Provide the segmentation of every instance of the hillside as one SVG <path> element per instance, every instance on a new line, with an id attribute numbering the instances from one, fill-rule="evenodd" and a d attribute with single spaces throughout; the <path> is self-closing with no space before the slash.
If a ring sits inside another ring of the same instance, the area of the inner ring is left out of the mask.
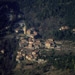
<path id="1" fill-rule="evenodd" d="M 75 18 L 75 12 L 74 14 L 75 10 L 75 7 L 74 9 L 75 5 L 75 1 L 73 0 L 36 0 L 38 1 L 32 0 L 28 0 L 20 1 L 21 0 L 17 1 L 19 2 L 21 9 L 24 13 L 25 15 L 25 19 L 26 23 L 29 27 L 34 26 L 37 28 L 39 28 L 40 32 L 40 34 L 44 34 L 43 37 L 45 38 L 52 37 L 53 33 L 54 32 L 60 28 L 62 26 L 66 25 L 72 27 L 70 28 L 74 28 L 75 26 L 74 27 L 75 23 L 75 20 L 74 22 Z"/>
<path id="2" fill-rule="evenodd" d="M 34 75 L 67 75 L 75 75 L 75 20 L 75 0 L 15 0 L 11 1 L 11 0 L 6 1 L 4 0 L 4 3 L 2 0 L 0 3 L 0 75 Z M 31 54 L 31 59 L 27 60 L 28 53 L 30 56 Z M 48 48 L 44 46 L 47 42 L 48 44 Z M 40 38 L 37 38 L 36 34 L 38 34 Z M 49 41 L 50 37 L 53 41 Z M 40 41 L 38 44 L 35 42 Z M 15 60 L 19 59 L 18 62 Z M 51 48 L 52 44 L 54 46 Z M 37 45 L 41 45 L 42 46 L 37 46 Z M 35 61 L 33 60 L 35 57 Z M 29 31 L 28 33 L 26 32 Z M 29 61 L 32 60 L 34 61 Z"/>
<path id="3" fill-rule="evenodd" d="M 75 12 L 74 14 L 75 10 L 75 7 L 74 9 L 75 5 L 75 1 L 73 0 L 36 0 L 38 1 L 32 0 L 21 0 L 23 1 L 19 0 L 13 0 L 19 3 L 19 7 L 17 7 L 17 5 L 15 10 L 18 10 L 20 7 L 21 12 L 25 13 L 24 14 L 23 16 L 25 20 L 26 24 L 28 28 L 32 27 L 36 27 L 38 30 L 39 28 L 40 34 L 43 34 L 43 38 L 55 37 L 53 36 L 55 31 L 56 33 L 61 26 L 65 26 L 65 25 L 70 27 L 71 29 L 75 27 L 74 24 L 75 26 L 75 20 L 74 22 L 75 18 Z M 14 2 L 14 5 L 11 6 L 14 8 L 15 4 Z M 14 1 L 7 0 L 10 1 L 11 3 Z"/>

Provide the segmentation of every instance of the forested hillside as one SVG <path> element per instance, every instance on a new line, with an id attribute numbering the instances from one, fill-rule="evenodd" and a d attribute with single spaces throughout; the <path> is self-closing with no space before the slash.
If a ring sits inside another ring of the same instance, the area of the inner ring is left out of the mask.
<path id="1" fill-rule="evenodd" d="M 54 37 L 54 39 L 56 35 L 55 35 L 56 33 L 54 32 L 58 32 L 58 31 L 61 26 L 65 26 L 65 25 L 70 27 L 70 29 L 74 28 L 75 26 L 75 16 L 74 18 L 75 14 L 75 1 L 73 0 L 13 0 L 19 3 L 19 5 L 21 12 L 25 13 L 24 14 L 24 17 L 26 24 L 28 28 L 33 27 L 37 27 L 35 28 L 39 29 L 41 35 L 42 34 L 44 39 L 45 38 Z M 13 2 L 13 1 L 8 0 L 8 1 Z M 56 38 L 59 37 L 58 35 Z M 12 5 L 13 7 L 15 6 L 13 5 Z M 60 36 L 60 33 L 59 34 Z"/>
<path id="2" fill-rule="evenodd" d="M 22 11 L 24 12 L 25 16 L 26 23 L 29 27 L 34 26 L 38 28 L 39 28 L 41 34 L 45 33 L 47 33 L 42 36 L 45 38 L 47 38 L 52 36 L 53 32 L 55 32 L 55 30 L 56 30 L 60 29 L 58 28 L 65 25 L 70 26 L 70 28 L 71 28 L 75 27 L 74 24 L 75 26 L 75 16 L 74 18 L 75 14 L 74 11 L 75 13 L 75 1 L 73 0 L 24 0 L 22 1 L 20 0 L 18 1 L 20 5 Z"/>

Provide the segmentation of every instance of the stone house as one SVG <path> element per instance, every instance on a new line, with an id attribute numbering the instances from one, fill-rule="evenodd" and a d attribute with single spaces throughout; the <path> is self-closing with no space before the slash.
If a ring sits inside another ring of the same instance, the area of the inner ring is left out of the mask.
<path id="1" fill-rule="evenodd" d="M 38 50 L 34 50 L 33 52 L 32 50 L 32 54 L 35 60 L 37 59 L 38 55 Z"/>
<path id="2" fill-rule="evenodd" d="M 33 50 L 32 53 L 33 56 L 37 54 L 38 54 L 39 50 Z"/>
<path id="3" fill-rule="evenodd" d="M 71 30 L 75 32 L 75 28 L 74 28 Z"/>
<path id="4" fill-rule="evenodd" d="M 17 51 L 17 54 L 20 55 L 21 55 L 21 51 Z"/>
<path id="5" fill-rule="evenodd" d="M 29 28 L 27 31 L 27 35 L 30 35 L 30 31 L 31 32 Z"/>
<path id="6" fill-rule="evenodd" d="M 30 61 L 32 61 L 33 57 L 32 55 L 26 55 L 26 59 Z"/>
<path id="7" fill-rule="evenodd" d="M 73 28 L 72 31 L 73 34 L 75 34 L 75 28 Z"/>
<path id="8" fill-rule="evenodd" d="M 16 34 L 17 33 L 19 32 L 19 28 L 17 28 L 14 30 Z"/>
<path id="9" fill-rule="evenodd" d="M 47 60 L 42 59 L 38 59 L 37 63 L 38 61 L 38 64 L 42 64 L 47 62 Z"/>
<path id="10" fill-rule="evenodd" d="M 34 50 L 34 48 L 33 44 L 28 44 L 28 49 Z"/>
<path id="11" fill-rule="evenodd" d="M 37 38 L 35 42 L 37 43 L 35 44 L 39 44 L 41 47 L 41 41 L 38 39 Z"/>
<path id="12" fill-rule="evenodd" d="M 34 45 L 34 49 L 39 49 L 40 48 L 39 45 L 35 44 L 37 45 Z"/>
<path id="13" fill-rule="evenodd" d="M 34 45 L 35 49 L 39 49 L 41 47 L 41 43 L 39 39 L 35 39 L 35 41 L 33 45 Z"/>
<path id="14" fill-rule="evenodd" d="M 20 62 L 20 58 L 22 58 L 22 56 L 20 53 L 18 55 L 17 53 L 16 60 L 19 64 Z"/>
<path id="15" fill-rule="evenodd" d="M 2 49 L 1 51 L 0 49 L 0 53 L 4 54 L 4 49 Z"/>
<path id="16" fill-rule="evenodd" d="M 49 42 L 53 42 L 55 40 L 51 38 L 48 39 Z"/>
<path id="17" fill-rule="evenodd" d="M 50 42 L 46 41 L 45 44 L 45 48 L 49 48 L 48 49 L 52 46 L 50 46 Z"/>
<path id="18" fill-rule="evenodd" d="M 67 26 L 63 26 L 59 28 L 60 31 L 64 30 L 68 30 L 70 28 Z"/>
<path id="19" fill-rule="evenodd" d="M 51 49 L 49 48 L 55 48 L 55 44 L 54 41 L 48 41 L 48 39 L 45 43 L 45 48 Z"/>
<path id="20" fill-rule="evenodd" d="M 34 38 L 28 38 L 28 42 L 29 44 L 33 44 L 34 42 Z"/>

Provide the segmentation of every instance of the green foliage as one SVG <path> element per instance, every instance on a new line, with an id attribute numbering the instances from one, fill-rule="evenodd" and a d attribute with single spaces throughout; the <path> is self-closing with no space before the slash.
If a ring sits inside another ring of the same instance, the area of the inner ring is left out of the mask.
<path id="1" fill-rule="evenodd" d="M 59 40 L 68 40 L 75 41 L 74 37 L 75 39 L 75 34 L 72 33 L 71 30 L 66 30 L 64 31 L 57 31 L 53 33 L 54 39 Z"/>
<path id="2" fill-rule="evenodd" d="M 13 71 L 14 67 L 15 69 L 16 64 L 15 57 L 15 53 L 17 45 L 17 41 L 14 39 L 3 39 L 2 42 L 3 40 L 1 47 L 5 48 L 3 49 L 5 50 L 3 56 L 1 53 L 0 56 L 0 70 L 2 74 L 3 75 L 12 75 Z"/>
<path id="3" fill-rule="evenodd" d="M 66 55 L 60 56 L 62 55 L 58 56 L 49 56 L 48 59 L 49 61 L 47 62 L 53 64 L 53 66 L 54 66 L 58 69 L 74 69 L 75 67 L 74 68 L 75 64 L 75 56 L 73 56 L 69 54 L 70 55 Z"/>

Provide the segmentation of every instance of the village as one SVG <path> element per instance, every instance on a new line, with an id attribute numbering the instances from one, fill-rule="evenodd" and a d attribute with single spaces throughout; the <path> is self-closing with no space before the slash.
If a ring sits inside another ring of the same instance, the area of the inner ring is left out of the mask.
<path id="1" fill-rule="evenodd" d="M 24 20 L 19 20 L 21 21 L 17 22 L 15 27 L 14 28 L 14 34 L 16 35 L 15 39 L 16 38 L 17 41 L 18 39 L 18 49 L 16 55 L 17 53 L 15 60 L 16 58 L 16 62 L 21 63 L 21 61 L 26 61 L 26 60 L 39 63 L 44 63 L 48 61 L 40 58 L 39 59 L 39 55 L 40 55 L 42 50 L 45 51 L 43 50 L 49 51 L 53 49 L 56 50 L 60 51 L 63 50 L 67 49 L 68 48 L 64 46 L 68 44 L 63 45 L 63 41 L 57 41 L 52 38 L 44 39 L 46 40 L 42 39 L 42 38 L 40 34 L 39 35 L 39 30 L 35 29 L 34 27 L 28 28 L 27 27 Z M 69 30 L 71 28 L 67 26 L 63 26 L 59 28 L 59 31 Z M 4 54 L 4 49 L 2 49 L 1 51 L 0 49 L 0 53 Z M 72 33 L 75 34 L 75 29 L 72 29 Z M 69 47 L 69 51 L 71 49 L 75 49 L 75 45 L 74 48 L 73 48 L 74 47 L 70 48 Z M 72 43 L 71 41 L 70 43 Z"/>
<path id="2" fill-rule="evenodd" d="M 66 49 L 65 46 L 64 44 L 63 46 L 63 41 L 57 41 L 52 38 L 44 39 L 46 40 L 42 39 L 42 38 L 40 34 L 39 35 L 39 30 L 35 29 L 34 27 L 28 28 L 27 27 L 24 20 L 19 20 L 21 21 L 17 22 L 15 27 L 13 27 L 14 29 L 14 34 L 17 36 L 15 37 L 18 41 L 18 48 L 16 58 L 16 62 L 20 63 L 23 59 L 24 62 L 25 60 L 32 61 L 39 63 L 44 63 L 48 61 L 43 59 L 38 58 L 39 56 L 40 53 L 41 55 L 41 51 L 44 50 L 49 51 L 53 49 L 56 50 L 60 51 L 64 49 Z M 59 28 L 59 31 L 69 30 L 70 28 L 67 26 L 63 26 Z M 1 51 L 0 49 L 0 53 L 4 54 L 4 49 L 2 49 Z M 75 29 L 72 29 L 72 33 L 75 34 Z"/>
<path id="3" fill-rule="evenodd" d="M 20 22 L 20 27 L 19 27 L 14 30 L 16 34 L 17 34 L 16 39 L 19 39 L 19 49 L 18 47 L 19 51 L 18 49 L 17 52 L 16 60 L 19 64 L 20 63 L 22 58 L 24 60 L 35 61 L 39 63 L 42 62 L 46 62 L 46 60 L 42 59 L 38 59 L 38 54 L 39 56 L 40 49 L 46 48 L 47 49 L 53 49 L 57 46 L 56 45 L 53 39 L 50 38 L 50 39 L 45 40 L 45 41 L 38 37 L 40 36 L 38 31 L 33 27 L 29 29 L 28 30 L 23 20 L 21 24 Z M 22 31 L 24 32 L 19 32 Z"/>
<path id="4" fill-rule="evenodd" d="M 3 0 L 5 1 L 0 1 L 0 75 L 67 75 L 75 75 L 75 20 L 75 12 L 75 0 L 53 0 L 12 0 L 14 1 L 7 0 Z"/>
<path id="5" fill-rule="evenodd" d="M 43 49 L 41 50 L 46 49 L 48 52 L 48 50 L 53 49 L 60 51 L 62 48 L 61 47 L 62 42 L 58 42 L 56 41 L 52 38 L 51 38 L 44 40 L 40 37 L 39 38 L 40 34 L 39 36 L 39 31 L 37 30 L 33 27 L 29 29 L 28 30 L 24 21 L 23 21 L 19 22 L 20 27 L 19 25 L 19 27 L 14 29 L 15 33 L 17 34 L 16 39 L 19 39 L 19 47 L 17 51 L 16 61 L 19 63 L 22 61 L 20 60 L 26 60 L 38 62 L 38 63 L 47 62 L 46 60 L 42 59 L 38 59 L 39 53 L 40 55 L 40 50 Z M 60 31 L 68 30 L 70 28 L 67 26 L 63 26 L 59 28 L 59 32 Z M 73 28 L 72 32 L 74 33 L 75 32 Z M 58 45 L 59 43 L 60 45 L 60 46 Z"/>

